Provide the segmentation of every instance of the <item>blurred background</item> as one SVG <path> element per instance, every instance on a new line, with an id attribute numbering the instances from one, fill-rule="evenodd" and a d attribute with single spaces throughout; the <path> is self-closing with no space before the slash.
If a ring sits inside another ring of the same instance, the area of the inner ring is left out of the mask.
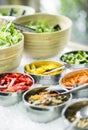
<path id="1" fill-rule="evenodd" d="M 21 5 L 25 5 L 30 6 L 34 8 L 35 8 L 36 12 L 50 13 L 53 14 L 62 14 L 67 16 L 72 19 L 73 23 L 71 39 L 71 41 L 75 42 L 79 44 L 88 45 L 88 0 L 0 0 L 0 5 L 16 5 L 14 4 Z"/>

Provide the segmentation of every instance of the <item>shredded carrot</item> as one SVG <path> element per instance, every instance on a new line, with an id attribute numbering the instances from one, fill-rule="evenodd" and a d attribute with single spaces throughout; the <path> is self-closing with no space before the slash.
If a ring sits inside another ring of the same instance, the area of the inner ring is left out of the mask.
<path id="1" fill-rule="evenodd" d="M 85 70 L 80 70 L 72 72 L 71 72 L 63 77 L 61 81 L 61 84 L 67 87 L 72 87 L 76 84 L 81 84 L 79 85 L 86 83 L 88 83 L 88 69 L 83 69 Z"/>

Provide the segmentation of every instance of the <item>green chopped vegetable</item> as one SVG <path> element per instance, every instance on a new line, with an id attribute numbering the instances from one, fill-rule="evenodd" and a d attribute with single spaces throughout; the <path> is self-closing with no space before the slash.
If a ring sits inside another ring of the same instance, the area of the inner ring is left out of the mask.
<path id="1" fill-rule="evenodd" d="M 0 16 L 10 16 L 7 14 L 9 14 L 11 9 L 7 10 L 9 11 L 4 11 L 4 9 L 2 10 L 0 10 Z M 11 16 L 17 16 L 18 12 L 18 11 L 13 9 L 12 12 Z"/>
<path id="2" fill-rule="evenodd" d="M 32 28 L 33 30 L 34 28 L 36 33 L 49 32 L 53 32 L 61 30 L 60 26 L 58 24 L 57 28 L 55 25 L 55 28 L 51 26 L 45 21 L 40 20 L 35 23 L 33 22 L 26 23 L 28 24 L 25 26 Z"/>
<path id="3" fill-rule="evenodd" d="M 0 16 L 7 16 L 7 13 L 5 12 L 0 12 Z"/>
<path id="4" fill-rule="evenodd" d="M 88 51 L 79 51 L 81 50 L 67 53 L 66 52 L 63 56 L 62 54 L 61 60 L 64 62 L 72 64 L 87 64 L 88 62 Z"/>
<path id="5" fill-rule="evenodd" d="M 10 22 L 7 23 L 0 28 L 0 48 L 5 48 L 13 45 L 18 43 L 18 42 L 22 40 L 22 38 L 21 34 L 16 31 L 18 30 L 15 30 L 15 28 L 14 24 L 13 24 Z"/>

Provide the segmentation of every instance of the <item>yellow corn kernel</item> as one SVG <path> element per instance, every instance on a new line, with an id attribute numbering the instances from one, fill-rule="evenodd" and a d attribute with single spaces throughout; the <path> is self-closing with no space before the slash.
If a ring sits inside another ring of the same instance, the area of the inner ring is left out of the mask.
<path id="1" fill-rule="evenodd" d="M 33 99 L 36 100 L 40 99 L 40 95 L 35 95 L 30 97 Z"/>

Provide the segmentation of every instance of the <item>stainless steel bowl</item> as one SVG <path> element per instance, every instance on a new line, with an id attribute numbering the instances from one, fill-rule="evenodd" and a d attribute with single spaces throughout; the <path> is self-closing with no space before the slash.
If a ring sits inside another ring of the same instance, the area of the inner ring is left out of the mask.
<path id="1" fill-rule="evenodd" d="M 32 95 L 33 94 L 37 94 L 39 92 L 44 91 L 45 88 L 48 88 L 46 87 L 37 87 L 39 88 L 34 88 L 34 89 L 26 91 L 23 95 L 23 102 L 26 109 L 28 113 L 29 118 L 34 121 L 36 122 L 45 123 L 53 120 L 61 116 L 61 112 L 63 108 L 66 104 L 66 103 L 72 99 L 72 95 L 70 94 L 66 95 L 68 96 L 68 100 L 62 104 L 54 106 L 48 106 L 42 107 L 33 105 L 28 102 L 28 97 Z M 59 93 L 60 92 L 66 91 L 67 90 L 59 89 Z"/>
<path id="2" fill-rule="evenodd" d="M 24 90 L 16 92 L 4 92 L 0 91 L 0 105 L 3 106 L 8 106 L 16 104 L 14 103 L 18 103 L 22 100 L 22 96 L 24 92 L 28 90 L 29 89 L 25 90 Z M 33 82 L 31 86 L 30 84 L 30 88 L 34 83 L 34 81 L 32 77 L 28 75 L 27 75 L 32 81 Z M 4 73 L 0 74 L 0 76 L 3 74 L 9 74 L 7 73 Z M 10 72 L 9 71 L 9 73 L 10 73 Z M 15 71 L 15 73 L 16 73 L 16 72 Z M 21 72 L 21 74 L 22 74 L 22 73 Z"/>
<path id="3" fill-rule="evenodd" d="M 67 119 L 69 118 L 67 117 L 71 118 L 70 117 L 74 118 L 74 116 L 79 109 L 80 111 L 80 107 L 81 108 L 84 106 L 88 105 L 88 98 L 82 98 L 84 99 L 79 98 L 81 99 L 74 99 L 66 105 L 64 109 L 62 111 L 62 117 L 64 121 L 64 122 L 68 127 L 70 123 L 71 125 L 71 121 Z M 75 130 L 73 129 L 78 130 L 88 130 L 88 128 L 83 128 L 79 126 L 74 126 L 72 130 Z M 83 122 L 82 125 L 83 127 Z"/>
<path id="4" fill-rule="evenodd" d="M 67 64 L 69 69 L 69 71 L 71 71 L 75 69 L 77 69 L 88 68 L 88 63 L 85 63 L 77 64 L 78 63 L 74 64 L 72 62 L 72 64 L 68 62 L 64 62 L 62 59 L 62 58 L 64 55 L 68 55 L 69 53 L 78 54 L 76 53 L 81 52 L 85 53 L 85 51 L 88 55 L 88 51 L 84 50 L 73 50 L 75 51 L 70 51 L 65 53 L 61 55 L 59 59 L 60 59 L 60 60 L 63 64 Z M 70 60 L 71 62 L 71 59 Z"/>
<path id="5" fill-rule="evenodd" d="M 36 61 L 29 64 L 26 64 L 24 67 L 24 72 L 32 76 L 34 80 L 34 81 L 36 84 L 47 85 L 54 85 L 58 84 L 59 80 L 61 76 L 64 71 L 64 69 L 61 70 L 63 71 L 59 70 L 62 72 L 56 74 L 48 75 L 50 74 L 46 75 L 40 74 L 42 75 L 38 74 L 33 74 L 27 71 L 26 69 L 26 65 L 27 65 L 31 66 L 32 64 L 39 67 L 39 66 L 44 65 L 42 66 L 47 65 L 48 67 L 48 64 L 53 64 L 51 63 L 58 65 L 59 63 L 61 67 L 63 64 L 59 62 L 55 61 Z"/>
<path id="6" fill-rule="evenodd" d="M 60 76 L 61 78 L 61 73 L 59 74 L 50 76 L 46 75 L 48 76 L 42 76 L 44 75 L 40 76 L 31 74 L 28 75 L 31 75 L 33 77 L 34 81 L 36 84 L 47 85 L 57 85 L 59 82 Z M 28 74 L 27 71 L 26 73 Z"/>
<path id="7" fill-rule="evenodd" d="M 77 72 L 81 72 L 82 75 L 83 71 L 87 71 L 88 74 L 88 68 L 86 68 L 84 69 L 75 70 L 66 74 L 60 78 L 59 83 L 62 88 L 65 88 L 69 90 L 70 89 L 74 89 L 74 87 L 78 87 L 76 85 L 81 85 L 79 83 L 77 84 L 77 80 L 76 83 L 74 80 L 73 83 L 73 87 L 69 87 L 62 83 L 64 78 L 65 80 L 64 79 L 65 83 L 69 81 L 67 80 L 73 77 L 70 77 L 70 74 L 74 74 L 73 75 Z M 88 89 L 86 86 L 84 89 L 80 90 L 78 90 L 72 93 L 73 94 L 73 98 L 87 98 L 88 96 Z M 83 80 L 78 78 L 79 81 L 80 81 Z M 85 80 L 87 80 L 88 78 L 86 79 L 85 77 Z M 76 73 L 76 75 L 77 75 L 77 74 Z M 86 83 L 87 83 L 87 82 L 86 81 Z M 84 82 L 84 84 L 85 84 L 85 83 Z M 88 86 L 88 85 L 87 84 L 87 86 Z"/>
<path id="8" fill-rule="evenodd" d="M 22 92 L 18 92 L 10 93 L 6 93 L 0 92 L 0 105 L 3 106 L 8 106 L 13 105 L 20 102 L 22 98 Z"/>

